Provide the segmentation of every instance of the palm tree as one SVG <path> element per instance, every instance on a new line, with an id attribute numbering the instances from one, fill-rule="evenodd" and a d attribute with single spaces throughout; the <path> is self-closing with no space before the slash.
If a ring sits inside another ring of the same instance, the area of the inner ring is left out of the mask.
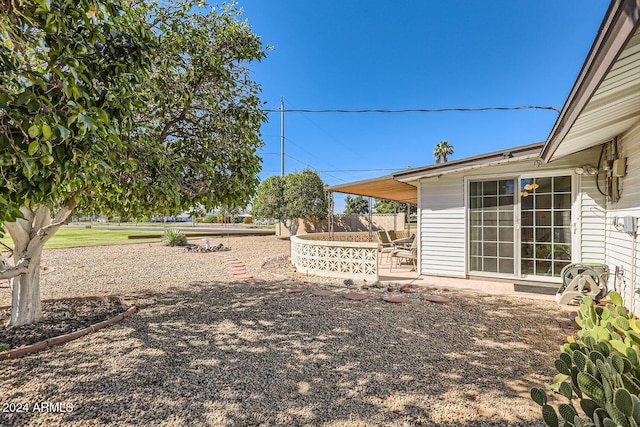
<path id="1" fill-rule="evenodd" d="M 449 144 L 449 142 L 445 140 L 438 142 L 435 148 L 433 153 L 435 160 L 436 158 L 436 163 L 444 163 L 448 160 L 447 156 L 454 154 L 453 146 Z"/>

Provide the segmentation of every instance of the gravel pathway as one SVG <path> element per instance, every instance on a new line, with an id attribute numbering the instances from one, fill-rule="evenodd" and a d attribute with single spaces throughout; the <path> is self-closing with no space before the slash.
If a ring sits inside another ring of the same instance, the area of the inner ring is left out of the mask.
<path id="1" fill-rule="evenodd" d="M 391 304 L 380 301 L 381 291 L 368 291 L 366 301 L 346 301 L 337 285 L 295 284 L 306 291 L 296 294 L 262 289 L 267 285 L 289 286 L 272 278 L 272 274 L 289 274 L 286 264 L 264 270 L 262 264 L 288 252 L 289 243 L 270 237 L 240 237 L 222 241 L 255 277 L 271 278 L 266 284 L 234 282 L 220 254 L 196 254 L 152 244 L 45 251 L 44 264 L 56 269 L 42 277 L 42 298 L 118 294 L 139 306 L 141 311 L 117 324 L 61 346 L 15 360 L 0 362 L 0 426 L 39 426 L 62 425 L 85 426 L 204 426 L 544 426 L 537 406 L 528 397 L 529 388 L 551 381 L 554 361 L 564 337 L 555 319 L 566 317 L 551 302 L 514 298 L 454 298 L 447 306 L 418 300 L 419 293 L 410 294 L 406 304 Z M 9 303 L 9 290 L 0 282 L 0 306 Z M 332 296 L 313 296 L 310 291 L 325 288 L 338 292 Z M 29 413 L 14 413 L 19 405 L 29 405 Z"/>

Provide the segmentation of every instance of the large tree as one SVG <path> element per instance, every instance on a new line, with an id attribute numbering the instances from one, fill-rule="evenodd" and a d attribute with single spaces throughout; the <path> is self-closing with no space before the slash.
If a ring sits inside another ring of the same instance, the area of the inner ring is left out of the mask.
<path id="1" fill-rule="evenodd" d="M 286 225 L 291 235 L 295 235 L 297 231 L 299 220 L 304 218 L 325 219 L 328 214 L 328 204 L 322 179 L 313 171 L 306 170 L 299 173 L 291 173 L 284 177 L 274 176 L 268 178 L 259 186 L 257 196 L 252 205 L 252 214 L 258 218 L 270 218 L 277 219 Z"/>
<path id="2" fill-rule="evenodd" d="M 39 267 L 43 245 L 66 222 L 76 205 L 87 211 L 115 212 L 132 216 L 153 210 L 176 211 L 195 205 L 246 204 L 258 186 L 259 159 L 254 151 L 260 146 L 259 127 L 264 118 L 257 95 L 259 88 L 248 78 L 247 63 L 265 56 L 259 39 L 232 8 L 205 11 L 188 2 L 166 7 L 114 0 L 80 0 L 60 2 L 41 0 L 13 0 L 2 3 L 0 20 L 0 173 L 5 184 L 0 188 L 0 223 L 14 240 L 13 263 L 0 259 L 0 279 L 10 279 L 12 295 L 11 325 L 30 323 L 40 318 Z"/>
<path id="3" fill-rule="evenodd" d="M 436 163 L 446 163 L 448 160 L 448 156 L 453 155 L 454 153 L 453 147 L 448 141 L 444 140 L 438 143 L 434 149 L 433 153 Z"/>
<path id="4" fill-rule="evenodd" d="M 369 213 L 369 201 L 362 196 L 357 196 L 353 197 L 348 195 L 345 199 L 345 207 L 344 214 L 365 214 Z"/>

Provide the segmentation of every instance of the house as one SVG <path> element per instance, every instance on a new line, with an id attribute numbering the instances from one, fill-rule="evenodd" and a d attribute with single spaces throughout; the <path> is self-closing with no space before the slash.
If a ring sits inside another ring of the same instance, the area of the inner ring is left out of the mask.
<path id="1" fill-rule="evenodd" d="M 614 274 L 610 277 L 609 288 L 614 287 L 624 295 L 627 305 L 638 311 L 635 292 L 638 286 L 637 245 L 634 228 L 640 213 L 640 36 L 638 32 L 640 0 L 613 0 L 577 80 L 548 138 L 544 142 L 408 170 L 378 178 L 333 186 L 329 190 L 417 203 L 419 228 L 418 270 L 421 275 L 494 278 L 518 281 L 525 280 L 559 284 L 561 268 L 570 263 L 581 262 L 606 263 Z"/>

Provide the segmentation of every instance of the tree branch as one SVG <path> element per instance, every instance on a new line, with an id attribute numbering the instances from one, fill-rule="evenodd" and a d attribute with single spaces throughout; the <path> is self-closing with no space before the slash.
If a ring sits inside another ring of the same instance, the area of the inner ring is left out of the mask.
<path id="1" fill-rule="evenodd" d="M 15 264 L 16 265 L 7 269 L 0 271 L 0 280 L 9 279 L 19 276 L 23 274 L 27 273 L 29 262 L 28 260 L 23 258 Z"/>

